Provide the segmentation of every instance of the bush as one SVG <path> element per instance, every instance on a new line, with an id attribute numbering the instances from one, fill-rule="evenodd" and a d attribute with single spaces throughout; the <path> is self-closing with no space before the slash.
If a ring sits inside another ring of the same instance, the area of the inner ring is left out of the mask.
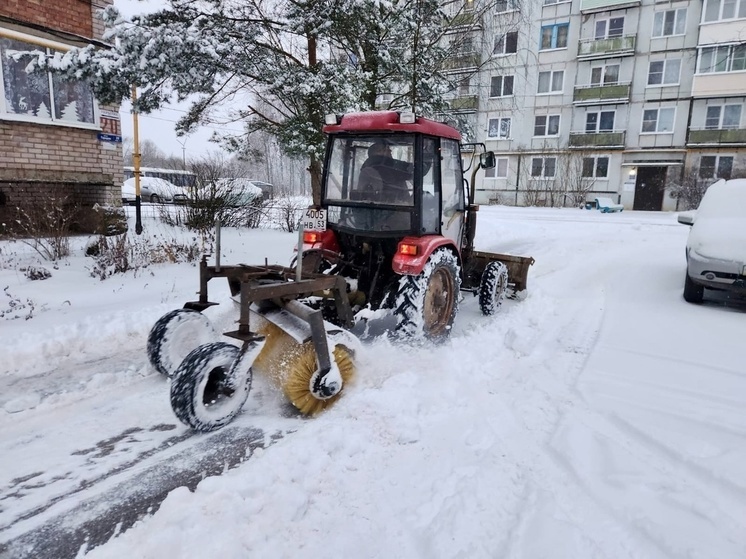
<path id="1" fill-rule="evenodd" d="M 43 259 L 53 262 L 70 255 L 69 233 L 79 211 L 79 207 L 71 203 L 68 196 L 57 196 L 53 195 L 41 202 L 30 206 L 21 206 L 17 208 L 17 214 L 13 235 L 16 239 L 32 247 Z"/>

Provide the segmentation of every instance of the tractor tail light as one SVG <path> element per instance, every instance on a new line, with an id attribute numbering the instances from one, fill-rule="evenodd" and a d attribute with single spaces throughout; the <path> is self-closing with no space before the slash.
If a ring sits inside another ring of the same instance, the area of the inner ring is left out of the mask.
<path id="1" fill-rule="evenodd" d="M 303 236 L 303 242 L 309 244 L 313 244 L 317 243 L 321 241 L 321 236 L 319 232 L 311 231 L 304 231 Z"/>
<path id="2" fill-rule="evenodd" d="M 403 255 L 412 256 L 417 256 L 418 252 L 418 246 L 413 244 L 401 243 L 399 245 L 399 253 Z"/>

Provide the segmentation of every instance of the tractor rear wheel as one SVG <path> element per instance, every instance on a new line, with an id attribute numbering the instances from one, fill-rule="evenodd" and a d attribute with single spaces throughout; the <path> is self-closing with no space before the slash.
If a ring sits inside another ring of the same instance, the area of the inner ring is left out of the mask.
<path id="1" fill-rule="evenodd" d="M 488 263 L 482 275 L 479 288 L 479 307 L 483 314 L 489 316 L 495 314 L 501 305 L 505 297 L 508 285 L 508 269 L 502 262 L 496 261 Z"/>
<path id="2" fill-rule="evenodd" d="M 233 371 L 240 354 L 239 348 L 226 342 L 216 342 L 203 345 L 193 350 L 184 360 L 175 371 L 170 390 L 170 400 L 173 411 L 180 421 L 195 430 L 205 432 L 216 430 L 230 422 L 241 410 L 248 396 L 250 388 L 251 371 Z"/>
<path id="3" fill-rule="evenodd" d="M 208 318 L 198 311 L 184 308 L 171 311 L 160 318 L 153 326 L 148 336 L 147 343 L 147 352 L 150 362 L 157 371 L 164 375 L 171 377 L 184 358 L 194 349 L 201 345 L 218 339 L 218 335 Z"/>
<path id="4" fill-rule="evenodd" d="M 434 341 L 445 339 L 450 335 L 451 327 L 457 312 L 460 287 L 460 270 L 457 258 L 454 253 L 444 247 L 433 252 L 421 273 L 416 276 L 402 276 L 399 283 L 394 313 L 397 318 L 397 333 L 403 337 L 416 339 L 421 338 Z"/>

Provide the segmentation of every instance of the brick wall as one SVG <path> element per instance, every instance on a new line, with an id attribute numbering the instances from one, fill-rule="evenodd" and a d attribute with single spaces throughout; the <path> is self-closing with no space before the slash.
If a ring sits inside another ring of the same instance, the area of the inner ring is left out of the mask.
<path id="1" fill-rule="evenodd" d="M 8 16 L 19 20 L 73 33 L 87 37 L 91 37 L 93 33 L 92 16 L 92 5 L 91 0 L 1 0 L 0 5 L 0 15 Z"/>

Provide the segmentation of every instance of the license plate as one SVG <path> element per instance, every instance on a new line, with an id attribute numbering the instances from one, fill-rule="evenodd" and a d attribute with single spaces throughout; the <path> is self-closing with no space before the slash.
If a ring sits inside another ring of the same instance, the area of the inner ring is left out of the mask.
<path id="1" fill-rule="evenodd" d="M 327 221 L 327 209 L 321 209 L 307 208 L 302 217 L 302 225 L 304 230 L 321 232 L 326 231 Z"/>

